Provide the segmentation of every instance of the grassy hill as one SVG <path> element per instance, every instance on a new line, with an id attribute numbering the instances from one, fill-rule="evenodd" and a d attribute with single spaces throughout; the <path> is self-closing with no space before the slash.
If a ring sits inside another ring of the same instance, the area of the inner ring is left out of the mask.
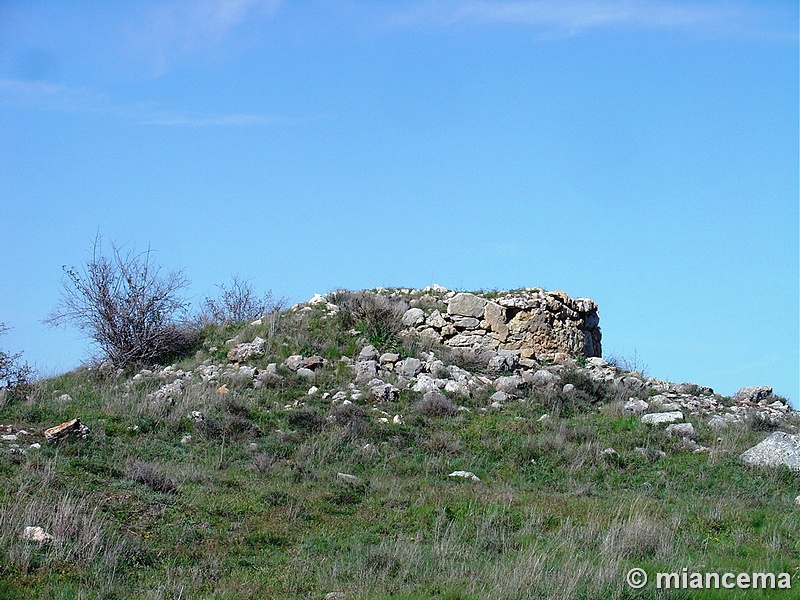
<path id="1" fill-rule="evenodd" d="M 116 373 L 104 368 L 84 368 L 37 383 L 26 400 L 5 400 L 0 410 L 6 440 L 0 443 L 0 598 L 334 598 L 338 599 L 629 598 L 795 598 L 800 581 L 794 578 L 795 590 L 656 590 L 653 583 L 638 591 L 625 584 L 627 570 L 640 566 L 653 578 L 656 572 L 787 572 L 795 576 L 800 565 L 800 483 L 789 469 L 752 469 L 737 457 L 779 425 L 753 418 L 715 431 L 700 417 L 690 417 L 703 453 L 621 409 L 628 397 L 612 386 L 597 386 L 585 375 L 580 358 L 559 370 L 560 383 L 571 382 L 577 394 L 529 387 L 493 407 L 491 385 L 464 395 L 426 396 L 388 378 L 396 393 L 377 399 L 364 382 L 355 382 L 352 362 L 368 342 L 404 357 L 422 356 L 473 371 L 468 356 L 428 347 L 315 305 L 260 324 L 204 328 L 193 351 L 165 368 Z M 46 443 L 44 429 L 78 417 L 91 433 Z M 259 337 L 266 341 L 262 353 L 235 365 L 227 360 L 230 347 Z M 285 366 L 293 355 L 323 358 L 311 377 Z M 43 543 L 23 539 L 25 527 L 39 526 L 55 539 Z M 796 427 L 794 415 L 779 427 Z M 476 477 L 450 476 L 460 470 Z"/>

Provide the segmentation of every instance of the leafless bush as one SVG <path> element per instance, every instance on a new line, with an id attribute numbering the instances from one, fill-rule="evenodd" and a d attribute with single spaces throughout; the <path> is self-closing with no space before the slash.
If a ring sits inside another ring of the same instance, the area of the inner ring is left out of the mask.
<path id="1" fill-rule="evenodd" d="M 22 354 L 10 354 L 0 349 L 0 407 L 9 400 L 23 398 L 26 396 L 31 386 L 30 381 L 32 374 L 32 369 L 28 365 L 18 362 Z M 9 329 L 4 323 L 0 323 L 0 335 L 6 333 Z"/>
<path id="2" fill-rule="evenodd" d="M 233 323 L 249 322 L 280 310 L 285 302 L 281 299 L 275 300 L 270 290 L 259 296 L 254 290 L 249 280 L 245 280 L 234 274 L 229 285 L 222 284 L 218 286 L 219 294 L 216 298 L 205 297 L 198 319 L 202 325 L 212 324 L 227 325 Z"/>
<path id="3" fill-rule="evenodd" d="M 148 462 L 135 459 L 129 459 L 126 464 L 126 474 L 132 480 L 146 485 L 156 492 L 169 493 L 176 493 L 178 490 L 176 485 L 167 477 L 163 473 L 160 468 L 153 464 Z"/>
<path id="4" fill-rule="evenodd" d="M 425 394 L 422 400 L 418 401 L 411 407 L 414 412 L 427 416 L 451 416 L 457 413 L 457 408 L 452 401 L 440 392 L 433 391 Z"/>
<path id="5" fill-rule="evenodd" d="M 344 328 L 355 328 L 363 332 L 369 341 L 378 348 L 384 347 L 396 341 L 396 336 L 402 329 L 402 318 L 409 305 L 403 300 L 393 299 L 368 291 L 353 292 L 345 290 L 339 290 L 330 294 L 330 301 L 339 307 L 339 317 Z"/>
<path id="6" fill-rule="evenodd" d="M 60 302 L 44 322 L 53 326 L 72 323 L 89 335 L 106 357 L 119 367 L 158 362 L 172 354 L 186 350 L 194 341 L 193 331 L 178 320 L 178 316 L 186 307 L 186 303 L 178 294 L 189 283 L 180 270 L 164 277 L 160 275 L 160 268 L 152 263 L 150 249 L 140 254 L 130 253 L 123 255 L 117 247 L 112 245 L 112 256 L 102 255 L 99 235 L 95 241 L 91 258 L 82 269 L 64 267 L 66 278 L 62 281 L 63 291 Z"/>

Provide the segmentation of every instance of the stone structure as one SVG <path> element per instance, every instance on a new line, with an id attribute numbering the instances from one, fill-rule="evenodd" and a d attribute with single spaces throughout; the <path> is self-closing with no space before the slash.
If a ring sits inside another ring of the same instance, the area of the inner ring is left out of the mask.
<path id="1" fill-rule="evenodd" d="M 447 291 L 437 286 L 423 290 L 427 299 L 411 300 L 411 306 L 402 318 L 407 332 L 415 331 L 421 336 L 446 346 L 487 350 L 511 350 L 521 358 L 542 361 L 554 361 L 560 355 L 598 357 L 602 356 L 601 335 L 597 303 L 589 299 L 573 299 L 562 291 L 547 292 L 537 287 L 495 295 Z M 425 304 L 431 304 L 431 299 L 442 308 L 425 309 Z"/>

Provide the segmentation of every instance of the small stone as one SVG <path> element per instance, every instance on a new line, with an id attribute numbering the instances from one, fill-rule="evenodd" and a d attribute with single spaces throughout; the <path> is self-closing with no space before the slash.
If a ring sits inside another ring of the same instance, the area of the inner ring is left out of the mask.
<path id="1" fill-rule="evenodd" d="M 509 399 L 509 395 L 502 391 L 498 391 L 491 395 L 489 399 L 494 403 L 500 403 L 505 402 Z"/>
<path id="2" fill-rule="evenodd" d="M 220 385 L 217 390 L 219 394 L 224 395 L 228 393 L 229 391 L 228 387 L 225 385 Z"/>
<path id="3" fill-rule="evenodd" d="M 318 387 L 314 386 L 310 387 L 307 393 L 308 396 L 314 395 L 319 391 Z"/>
<path id="4" fill-rule="evenodd" d="M 402 415 L 396 414 L 393 418 L 392 420 L 393 424 L 400 425 L 402 425 L 404 422 L 401 416 Z"/>
<path id="5" fill-rule="evenodd" d="M 447 476 L 452 477 L 459 477 L 472 480 L 472 481 L 477 482 L 481 481 L 474 473 L 467 471 L 460 470 L 452 472 Z"/>
<path id="6" fill-rule="evenodd" d="M 358 482 L 359 478 L 358 477 L 351 474 L 344 473 L 340 472 L 337 473 L 337 478 L 338 478 L 345 481 L 352 482 Z"/>
<path id="7" fill-rule="evenodd" d="M 188 414 L 190 419 L 196 422 L 200 422 L 205 420 L 205 417 L 203 413 L 199 411 L 193 411 Z"/>
<path id="8" fill-rule="evenodd" d="M 192 441 L 192 436 L 188 434 L 186 434 L 181 438 L 180 443 L 184 445 L 188 444 Z"/>
<path id="9" fill-rule="evenodd" d="M 40 449 L 41 447 L 42 446 L 38 443 L 33 443 L 28 447 L 31 449 Z"/>
<path id="10" fill-rule="evenodd" d="M 36 526 L 25 527 L 23 534 L 23 539 L 41 544 L 54 541 L 54 537 L 51 535 L 45 532 L 43 528 Z"/>
<path id="11" fill-rule="evenodd" d="M 297 375 L 303 377 L 307 379 L 313 379 L 315 376 L 315 372 L 307 367 L 302 367 L 296 370 Z"/>
<path id="12" fill-rule="evenodd" d="M 44 431 L 45 439 L 49 442 L 57 442 L 71 435 L 77 436 L 83 439 L 87 438 L 90 432 L 89 428 L 82 424 L 77 418 L 48 429 Z"/>

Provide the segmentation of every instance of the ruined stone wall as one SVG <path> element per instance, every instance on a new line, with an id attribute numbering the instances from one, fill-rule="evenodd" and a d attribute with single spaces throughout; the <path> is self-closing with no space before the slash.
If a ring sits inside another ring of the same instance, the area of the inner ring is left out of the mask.
<path id="1" fill-rule="evenodd" d="M 415 332 L 431 341 L 454 347 L 493 350 L 512 350 L 522 358 L 544 361 L 556 360 L 560 354 L 602 357 L 601 336 L 597 303 L 589 299 L 574 299 L 560 291 L 547 292 L 539 288 L 496 294 L 457 293 L 435 286 L 421 291 L 423 296 L 411 300 L 411 307 L 402 318 L 407 332 Z M 426 309 L 432 300 L 444 305 L 447 309 Z"/>

